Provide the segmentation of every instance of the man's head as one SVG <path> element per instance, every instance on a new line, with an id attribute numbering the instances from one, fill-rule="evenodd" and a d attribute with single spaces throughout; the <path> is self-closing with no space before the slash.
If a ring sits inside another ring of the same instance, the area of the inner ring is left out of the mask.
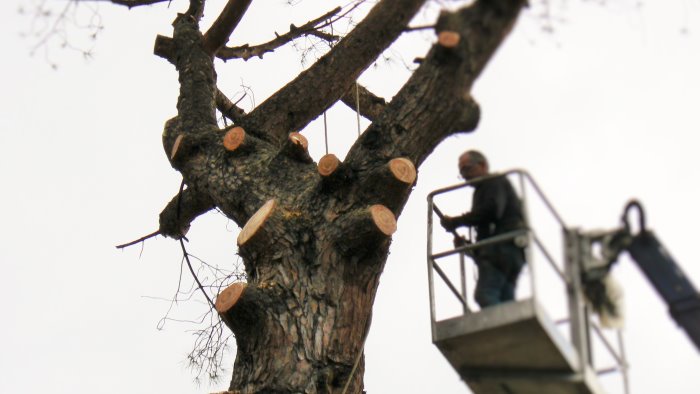
<path id="1" fill-rule="evenodd" d="M 470 150 L 465 152 L 459 157 L 458 166 L 461 176 L 466 180 L 470 180 L 478 177 L 487 175 L 489 170 L 488 162 L 485 156 L 480 151 Z"/>

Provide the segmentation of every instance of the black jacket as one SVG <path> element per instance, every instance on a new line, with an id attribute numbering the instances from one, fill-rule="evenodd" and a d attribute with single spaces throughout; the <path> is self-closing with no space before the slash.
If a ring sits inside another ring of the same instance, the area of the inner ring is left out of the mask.
<path id="1" fill-rule="evenodd" d="M 505 176 L 499 176 L 476 183 L 472 201 L 471 211 L 457 218 L 457 222 L 461 225 L 475 227 L 477 232 L 477 240 L 482 240 L 500 234 L 524 228 L 525 224 L 520 200 L 511 184 Z"/>

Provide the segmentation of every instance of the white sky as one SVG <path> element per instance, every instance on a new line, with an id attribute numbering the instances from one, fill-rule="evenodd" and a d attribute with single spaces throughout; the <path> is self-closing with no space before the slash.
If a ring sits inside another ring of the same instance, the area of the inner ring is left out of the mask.
<path id="1" fill-rule="evenodd" d="M 191 325 L 169 321 L 161 331 L 155 329 L 169 303 L 145 297 L 170 297 L 177 287 L 181 252 L 175 241 L 157 238 L 122 253 L 113 247 L 156 230 L 158 212 L 177 191 L 181 177 L 169 166 L 159 141 L 163 122 L 174 114 L 178 85 L 173 67 L 151 54 L 156 33 L 170 35 L 173 12 L 160 7 L 132 11 L 104 5 L 100 7 L 106 29 L 97 42 L 94 60 L 86 64 L 77 53 L 53 50 L 52 58 L 60 67 L 54 72 L 41 56 L 29 57 L 31 42 L 17 37 L 31 23 L 17 14 L 19 1 L 3 1 L 0 9 L 7 17 L 0 39 L 4 51 L 0 101 L 0 177 L 2 183 L 0 259 L 3 283 L 0 287 L 0 392 L 119 393 L 186 393 L 224 390 L 229 378 L 212 387 L 195 385 L 184 361 L 192 343 Z M 557 2 L 555 15 L 567 18 L 546 35 L 530 10 L 475 85 L 474 95 L 482 108 L 482 122 L 475 133 L 452 138 L 440 145 L 419 171 L 419 182 L 403 214 L 377 297 L 372 328 L 366 346 L 366 389 L 371 393 L 466 393 L 467 389 L 430 341 L 425 252 L 425 196 L 430 190 L 457 182 L 456 158 L 465 148 L 479 148 L 489 156 L 494 170 L 523 167 L 533 174 L 568 223 L 588 229 L 614 227 L 625 201 L 637 196 L 647 208 L 648 222 L 697 286 L 700 282 L 696 251 L 699 191 L 697 180 L 700 86 L 700 6 L 698 1 L 648 1 L 639 9 L 632 0 L 622 0 L 606 6 L 575 1 Z M 670 319 L 665 306 L 630 261 L 624 258 L 614 272 L 626 291 L 628 325 L 625 331 L 633 393 L 700 393 L 698 351 Z M 236 62 L 218 66 L 220 86 L 233 95 L 242 83 L 252 87 L 257 103 L 303 68 L 291 49 L 239 67 Z M 222 267 L 235 261 L 235 226 L 213 212 L 197 220 L 190 232 L 190 252 Z M 269 20 L 281 34 L 289 23 L 300 24 L 332 7 L 307 0 L 299 6 L 272 17 L 268 10 L 285 2 L 278 0 L 253 5 L 241 29 L 241 41 L 260 42 L 271 37 L 258 21 Z M 344 155 L 356 130 L 354 115 L 341 106 L 328 112 L 331 151 Z M 362 76 L 363 84 L 389 98 L 406 73 L 398 62 Z M 324 153 L 321 124 L 317 122 L 306 131 L 316 160 Z M 399 42 L 408 62 L 424 51 L 425 42 L 408 38 Z M 194 319 L 206 306 L 186 302 L 175 310 L 173 317 Z M 621 393 L 618 379 L 604 380 L 610 393 Z M 450 214 L 466 210 L 462 203 L 444 207 Z"/>

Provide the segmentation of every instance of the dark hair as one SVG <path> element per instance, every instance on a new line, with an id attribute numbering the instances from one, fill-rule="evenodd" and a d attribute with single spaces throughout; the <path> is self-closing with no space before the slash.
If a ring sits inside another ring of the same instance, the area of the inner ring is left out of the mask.
<path id="1" fill-rule="evenodd" d="M 469 156 L 469 159 L 471 164 L 479 164 L 483 163 L 488 164 L 488 161 L 486 157 L 481 152 L 474 150 L 470 150 L 466 152 Z"/>

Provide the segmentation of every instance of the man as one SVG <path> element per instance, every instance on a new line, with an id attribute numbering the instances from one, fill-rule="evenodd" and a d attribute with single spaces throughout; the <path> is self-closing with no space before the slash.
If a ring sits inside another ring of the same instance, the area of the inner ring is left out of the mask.
<path id="1" fill-rule="evenodd" d="M 521 203 L 511 184 L 505 176 L 499 176 L 475 183 L 471 211 L 456 217 L 444 216 L 440 224 L 450 232 L 460 226 L 476 227 L 478 242 L 494 236 L 525 228 Z M 475 291 L 475 299 L 482 308 L 513 300 L 518 277 L 525 262 L 523 249 L 515 244 L 515 240 L 508 240 L 503 242 L 476 248 L 474 252 L 474 259 L 479 271 L 479 275 Z M 463 153 L 459 158 L 458 166 L 461 176 L 468 181 L 489 175 L 489 166 L 486 157 L 478 151 L 471 150 Z"/>

